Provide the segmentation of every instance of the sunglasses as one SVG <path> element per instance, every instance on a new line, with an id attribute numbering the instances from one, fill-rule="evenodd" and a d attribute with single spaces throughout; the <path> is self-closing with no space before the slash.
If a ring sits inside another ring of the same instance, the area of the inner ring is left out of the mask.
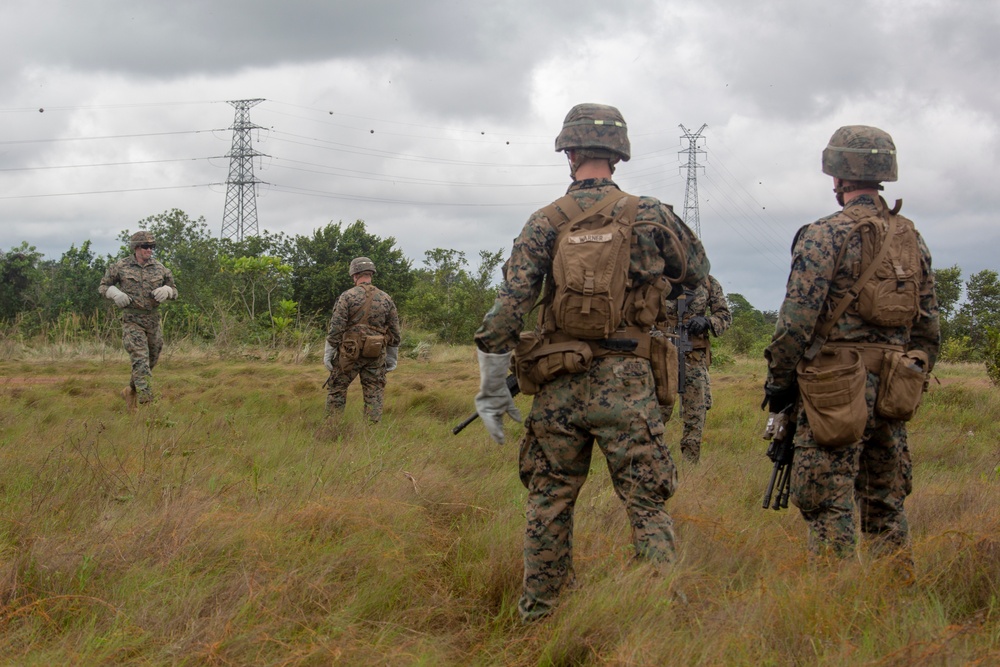
<path id="1" fill-rule="evenodd" d="M 155 250 L 156 246 L 155 244 L 141 244 L 136 247 L 143 249 L 146 249 Z"/>

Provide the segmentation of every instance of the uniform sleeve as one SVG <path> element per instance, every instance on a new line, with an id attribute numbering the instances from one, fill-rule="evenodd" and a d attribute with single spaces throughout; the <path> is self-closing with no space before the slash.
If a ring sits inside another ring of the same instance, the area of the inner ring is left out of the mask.
<path id="1" fill-rule="evenodd" d="M 172 272 L 168 268 L 164 267 L 163 270 L 163 285 L 171 287 L 177 290 L 176 286 Z"/>
<path id="2" fill-rule="evenodd" d="M 667 268 L 668 277 L 672 276 L 676 277 L 679 273 L 673 273 L 678 269 L 683 269 L 684 278 L 681 282 L 684 288 L 693 290 L 709 277 L 710 263 L 700 239 L 673 211 L 669 206 L 660 203 L 661 212 L 666 222 L 673 230 L 680 242 L 680 248 L 675 248 L 672 239 L 663 255 Z"/>
<path id="3" fill-rule="evenodd" d="M 349 308 L 348 306 L 347 291 L 339 296 L 333 308 L 330 322 L 328 328 L 327 340 L 332 347 L 339 350 L 349 319 Z"/>
<path id="4" fill-rule="evenodd" d="M 106 294 L 108 287 L 119 284 L 120 278 L 118 270 L 119 266 L 117 262 L 116 262 L 109 265 L 99 284 L 98 291 L 101 297 L 106 297 Z"/>
<path id="5" fill-rule="evenodd" d="M 919 313 L 916 321 L 911 329 L 909 348 L 921 351 L 928 355 L 929 363 L 928 371 L 933 369 L 939 353 L 941 336 L 940 329 L 940 319 L 930 252 L 918 231 L 917 236 L 919 250 L 921 254 L 921 262 L 922 280 L 919 293 Z"/>
<path id="6" fill-rule="evenodd" d="M 720 283 L 713 276 L 709 276 L 709 319 L 712 331 L 715 336 L 721 336 L 730 326 L 732 322 L 732 316 L 724 293 Z"/>
<path id="7" fill-rule="evenodd" d="M 551 271 L 551 252 L 557 233 L 544 215 L 537 211 L 528 221 L 514 242 L 511 255 L 506 265 L 506 276 L 499 289 L 497 298 L 474 337 L 477 347 L 487 353 L 503 353 L 511 351 L 518 342 L 524 319 L 538 299 L 545 276 Z"/>
<path id="8" fill-rule="evenodd" d="M 795 380 L 795 368 L 810 343 L 818 320 L 830 289 L 836 253 L 831 251 L 834 247 L 828 225 L 815 223 L 802 228 L 799 232 L 792 250 L 792 261 L 784 300 L 779 310 L 778 318 L 772 340 L 764 354 L 768 364 L 767 388 L 774 390 L 782 390 L 791 387 Z"/>
<path id="9" fill-rule="evenodd" d="M 388 327 L 387 341 L 386 345 L 389 347 L 398 347 L 401 342 L 401 329 L 397 309 L 393 301 L 389 298 Z"/>

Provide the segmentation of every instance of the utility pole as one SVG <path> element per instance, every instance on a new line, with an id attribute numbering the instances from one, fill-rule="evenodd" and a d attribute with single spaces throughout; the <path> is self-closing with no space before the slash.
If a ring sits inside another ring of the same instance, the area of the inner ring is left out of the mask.
<path id="1" fill-rule="evenodd" d="M 227 186 L 227 192 L 221 232 L 221 237 L 242 241 L 245 237 L 258 235 L 258 226 L 256 202 L 256 184 L 261 182 L 254 177 L 253 158 L 263 155 L 253 149 L 251 139 L 251 130 L 263 128 L 250 122 L 249 109 L 265 100 L 261 98 L 251 99 L 228 101 L 236 109 L 234 123 L 231 128 L 233 132 L 232 149 L 226 156 L 231 157 Z"/>
<path id="2" fill-rule="evenodd" d="M 698 140 L 702 138 L 702 133 L 708 125 L 704 123 L 694 134 L 682 125 L 678 125 L 685 133 L 681 137 L 689 140 L 689 148 L 678 152 L 688 156 L 687 165 L 687 178 L 684 202 L 683 220 L 694 232 L 700 239 L 701 235 L 697 180 L 697 169 L 702 166 L 697 163 L 697 153 L 705 154 L 704 150 L 698 149 Z"/>

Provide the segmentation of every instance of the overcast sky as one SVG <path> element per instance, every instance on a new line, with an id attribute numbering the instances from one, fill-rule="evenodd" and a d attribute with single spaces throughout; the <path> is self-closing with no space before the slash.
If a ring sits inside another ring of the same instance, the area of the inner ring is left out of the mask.
<path id="1" fill-rule="evenodd" d="M 886 185 L 886 200 L 900 199 L 931 247 L 937 269 L 959 264 L 965 277 L 997 266 L 1000 155 L 996 112 L 1000 107 L 1000 1 L 957 1 L 637 0 L 617 3 L 587 0 L 432 0 L 397 2 L 330 0 L 234 1 L 0 0 L 0 250 L 28 242 L 53 259 L 89 239 L 100 254 L 118 252 L 117 234 L 149 216 L 177 207 L 221 234 L 234 116 L 230 100 L 264 98 L 251 112 L 253 147 L 264 155 L 255 162 L 259 230 L 307 235 L 330 222 L 364 220 L 371 233 L 392 238 L 416 267 L 433 247 L 463 250 L 474 268 L 481 250 L 508 250 L 531 212 L 561 195 L 570 181 L 564 158 L 552 148 L 566 111 L 579 101 L 617 105 L 628 123 L 634 159 L 619 166 L 615 180 L 628 192 L 659 197 L 683 214 L 688 169 L 681 124 L 693 133 L 703 126 L 697 172 L 699 227 L 716 275 L 727 292 L 739 292 L 760 309 L 776 309 L 782 299 L 791 239 L 798 227 L 836 210 L 830 178 L 820 172 L 820 153 L 837 126 L 871 124 L 889 131 L 898 148 L 900 182 Z"/>

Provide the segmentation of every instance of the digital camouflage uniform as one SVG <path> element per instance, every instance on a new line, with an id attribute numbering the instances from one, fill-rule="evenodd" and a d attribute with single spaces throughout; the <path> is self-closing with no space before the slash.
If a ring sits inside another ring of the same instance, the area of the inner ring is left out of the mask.
<path id="1" fill-rule="evenodd" d="M 340 350 L 345 335 L 355 333 L 361 336 L 382 335 L 386 337 L 381 354 L 376 358 L 359 357 L 353 361 L 347 361 L 342 350 L 337 356 L 328 384 L 327 410 L 329 414 L 336 417 L 345 411 L 348 387 L 359 375 L 363 393 L 365 414 L 369 421 L 376 423 L 381 420 L 386 382 L 386 348 L 399 346 L 401 340 L 400 325 L 396 307 L 390 296 L 370 283 L 361 283 L 341 293 L 334 307 L 328 329 L 327 342 L 336 350 Z M 370 293 L 371 297 L 366 321 L 364 307 Z"/>
<path id="2" fill-rule="evenodd" d="M 523 594 L 518 607 L 523 620 L 529 621 L 549 614 L 562 588 L 573 580 L 572 545 L 574 504 L 588 473 L 595 440 L 604 454 L 615 490 L 625 504 L 637 557 L 658 561 L 671 561 L 675 552 L 673 523 L 664 506 L 676 489 L 676 469 L 663 439 L 663 430 L 649 361 L 640 357 L 612 353 L 594 359 L 587 372 L 562 376 L 543 386 L 535 396 L 520 445 L 520 478 L 527 491 Z M 541 209 L 532 215 L 515 241 L 498 297 L 474 338 L 481 352 L 506 353 L 516 346 L 525 316 L 536 302 L 546 275 L 551 279 L 552 258 L 557 232 Z M 700 242 L 667 206 L 652 198 L 642 197 L 635 220 L 657 222 L 675 231 L 683 246 L 680 254 L 663 227 L 651 225 L 634 226 L 629 273 L 635 287 L 646 285 L 662 275 L 678 276 L 686 253 L 687 278 L 693 283 L 707 276 L 709 265 Z M 568 191 L 584 211 L 620 189 L 609 178 L 574 181 Z M 613 216 L 627 201 L 623 199 L 610 211 Z"/>
<path id="3" fill-rule="evenodd" d="M 123 344 L 131 359 L 131 375 L 130 386 L 136 393 L 139 404 L 152 401 L 151 371 L 156 365 L 164 343 L 158 310 L 160 304 L 152 295 L 152 291 L 162 286 L 176 288 L 172 273 L 160 262 L 151 258 L 144 265 L 139 263 L 133 254 L 110 265 L 100 283 L 98 290 L 103 298 L 109 286 L 114 286 L 130 297 L 131 303 L 122 310 L 123 334 Z"/>
<path id="4" fill-rule="evenodd" d="M 695 288 L 687 293 L 687 306 L 685 314 L 685 326 L 693 317 L 706 315 L 710 327 L 703 335 L 689 336 L 693 348 L 685 354 L 685 380 L 683 392 L 679 397 L 683 431 L 680 448 L 685 460 L 698 463 L 707 410 L 712 407 L 712 397 L 708 370 L 711 362 L 711 345 L 709 334 L 719 337 L 731 326 L 732 318 L 722 287 L 712 275 L 707 280 L 699 283 Z M 669 299 L 666 304 L 667 318 L 672 327 L 677 325 L 677 302 Z"/>
<path id="5" fill-rule="evenodd" d="M 823 448 L 816 444 L 804 411 L 800 411 L 797 427 L 790 496 L 809 526 L 809 549 L 814 553 L 849 554 L 856 543 L 854 510 L 857 503 L 862 531 L 877 548 L 896 549 L 908 546 L 908 526 L 903 502 L 912 489 L 912 469 L 905 422 L 885 419 L 873 411 L 880 377 L 869 369 L 865 393 L 869 415 L 862 441 L 840 448 Z M 843 262 L 836 268 L 836 258 L 855 220 L 841 211 L 800 229 L 793 244 L 791 269 L 773 338 L 765 353 L 769 368 L 767 390 L 781 391 L 792 386 L 796 379 L 796 365 L 810 345 L 815 328 L 831 294 L 843 294 L 857 282 L 863 244 L 859 233 L 851 234 Z M 926 353 L 929 360 L 928 372 L 932 369 L 939 350 L 939 316 L 929 249 L 917 232 L 920 259 L 919 292 L 919 314 L 912 327 L 880 327 L 864 321 L 851 306 L 836 323 L 827 338 L 830 343 L 852 342 L 896 345 Z M 850 206 L 862 205 L 877 214 L 875 198 L 864 194 L 849 202 Z"/>

